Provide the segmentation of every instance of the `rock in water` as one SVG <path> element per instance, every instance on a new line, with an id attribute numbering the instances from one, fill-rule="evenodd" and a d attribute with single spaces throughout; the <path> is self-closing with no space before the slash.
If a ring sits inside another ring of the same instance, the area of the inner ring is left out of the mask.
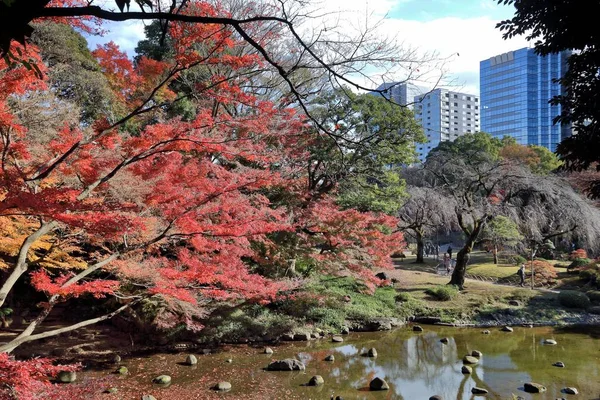
<path id="1" fill-rule="evenodd" d="M 501 329 L 504 332 L 513 332 L 513 328 L 509 326 L 506 326 Z"/>
<path id="2" fill-rule="evenodd" d="M 385 390 L 389 390 L 389 386 L 386 381 L 378 377 L 376 377 L 370 382 L 369 386 L 370 390 L 375 391 Z"/>
<path id="3" fill-rule="evenodd" d="M 185 362 L 186 365 L 196 365 L 198 362 L 197 358 L 193 355 L 191 355 L 191 354 L 187 356 Z"/>
<path id="4" fill-rule="evenodd" d="M 324 379 L 319 375 L 314 375 L 309 381 L 308 385 L 311 386 L 316 386 L 323 385 L 324 383 Z"/>
<path id="5" fill-rule="evenodd" d="M 368 350 L 367 355 L 369 357 L 377 357 L 377 350 L 374 348 L 372 348 Z"/>
<path id="6" fill-rule="evenodd" d="M 486 394 L 489 392 L 486 389 L 477 387 L 473 387 L 471 390 L 472 393 L 475 394 Z"/>
<path id="7" fill-rule="evenodd" d="M 565 367 L 565 364 L 564 363 L 559 361 L 560 362 L 553 363 L 552 365 L 556 367 L 563 368 Z"/>
<path id="8" fill-rule="evenodd" d="M 231 383 L 224 381 L 220 381 L 222 382 L 218 382 L 213 388 L 217 391 L 227 391 L 231 390 L 232 387 Z"/>
<path id="9" fill-rule="evenodd" d="M 348 327 L 347 326 L 343 326 L 340 331 L 341 334 L 346 335 L 350 333 L 350 331 Z"/>
<path id="10" fill-rule="evenodd" d="M 159 384 L 163 384 L 165 385 L 170 383 L 171 381 L 171 377 L 167 375 L 161 375 L 159 376 L 158 376 L 153 379 L 153 383 Z"/>
<path id="11" fill-rule="evenodd" d="M 530 393 L 541 393 L 546 391 L 546 387 L 540 384 L 531 382 L 529 382 L 524 384 L 524 391 Z"/>
<path id="12" fill-rule="evenodd" d="M 463 358 L 463 363 L 466 364 L 477 364 L 479 360 L 475 357 L 467 355 Z"/>
<path id="13" fill-rule="evenodd" d="M 482 356 L 482 352 L 481 352 L 477 350 L 473 350 L 471 353 L 471 356 L 479 358 L 483 357 Z"/>
<path id="14" fill-rule="evenodd" d="M 339 343 L 343 342 L 344 341 L 342 337 L 338 336 L 333 336 L 332 338 L 332 342 Z"/>
<path id="15" fill-rule="evenodd" d="M 287 334 L 283 334 L 281 338 L 284 341 L 293 341 L 294 339 L 294 334 L 290 333 L 285 333 Z"/>
<path id="16" fill-rule="evenodd" d="M 122 375 L 126 375 L 128 374 L 128 370 L 127 367 L 123 366 L 121 366 L 114 372 L 117 374 Z"/>
<path id="17" fill-rule="evenodd" d="M 274 352 L 270 347 L 266 347 L 264 350 L 265 351 L 262 353 L 267 354 L 269 355 L 274 353 Z"/>
<path id="18" fill-rule="evenodd" d="M 418 325 L 414 325 L 413 327 L 413 331 L 416 332 L 422 332 L 423 330 L 423 328 L 422 327 Z"/>
<path id="19" fill-rule="evenodd" d="M 295 371 L 293 370 L 303 371 L 305 370 L 305 366 L 301 361 L 294 359 L 286 359 L 282 360 L 274 361 L 268 365 L 267 370 L 272 371 Z"/>
<path id="20" fill-rule="evenodd" d="M 324 359 L 324 361 L 331 361 L 331 362 L 335 361 L 335 359 L 334 355 L 331 354 L 331 355 L 326 356 Z"/>
<path id="21" fill-rule="evenodd" d="M 447 338 L 444 338 L 440 339 L 440 342 L 444 344 L 448 344 L 449 343 L 449 339 Z"/>
<path id="22" fill-rule="evenodd" d="M 464 374 L 471 374 L 472 372 L 472 368 L 468 366 L 464 365 L 463 365 L 461 369 L 461 372 Z"/>
<path id="23" fill-rule="evenodd" d="M 553 339 L 545 339 L 543 342 L 543 344 L 548 345 L 557 345 L 557 341 Z"/>
<path id="24" fill-rule="evenodd" d="M 431 400 L 443 400 L 442 396 L 438 395 L 433 395 L 435 396 L 432 396 L 428 399 Z"/>
<path id="25" fill-rule="evenodd" d="M 60 371 L 57 377 L 57 380 L 62 383 L 71 383 L 75 381 L 77 376 L 76 377 L 76 372 L 72 371 Z"/>
<path id="26" fill-rule="evenodd" d="M 568 394 L 575 395 L 579 393 L 577 388 L 571 387 L 566 387 L 562 389 L 562 391 L 563 393 Z"/>

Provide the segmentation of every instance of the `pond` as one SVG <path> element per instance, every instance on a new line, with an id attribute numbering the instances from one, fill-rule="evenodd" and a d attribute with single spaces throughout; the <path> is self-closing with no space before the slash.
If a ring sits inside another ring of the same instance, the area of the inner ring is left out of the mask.
<path id="1" fill-rule="evenodd" d="M 157 399 L 330 399 L 332 395 L 348 399 L 386 399 L 425 400 L 434 395 L 440 395 L 444 399 L 473 399 L 471 388 L 476 386 L 489 390 L 486 399 L 511 399 L 513 394 L 526 399 L 544 399 L 569 398 L 600 399 L 600 329 L 564 329 L 515 327 L 513 333 L 503 332 L 496 328 L 489 328 L 491 334 L 482 334 L 483 329 L 424 326 L 424 332 L 414 332 L 408 327 L 389 332 L 367 333 L 354 333 L 344 336 L 344 343 L 332 343 L 330 338 L 271 346 L 275 353 L 271 355 L 261 354 L 263 347 L 236 346 L 223 348 L 212 354 L 198 356 L 198 364 L 194 366 L 182 365 L 186 354 L 159 354 L 147 357 L 125 358 L 122 362 L 129 370 L 129 375 L 122 377 L 111 375 L 109 370 L 86 371 L 79 374 L 84 382 L 103 377 L 102 385 L 119 389 L 117 394 L 106 395 L 102 398 L 140 399 L 142 394 L 152 394 Z M 271 360 L 295 357 L 306 364 L 306 372 L 273 372 L 264 370 Z M 484 353 L 470 375 L 461 374 L 462 358 L 474 350 Z M 368 392 L 369 381 L 375 377 L 385 378 L 390 387 L 390 391 Z M 530 394 L 523 391 L 523 383 L 532 381 L 547 386 L 547 392 L 540 394 Z M 173 377 L 170 387 L 159 387 L 151 382 L 154 377 L 165 373 Z M 229 381 L 233 388 L 228 392 L 219 394 L 209 389 L 219 381 Z M 326 383 L 316 388 L 305 385 L 313 375 L 321 375 Z M 576 387 L 580 393 L 576 396 L 560 393 L 563 387 Z M 370 348 L 375 347 L 379 355 L 374 359 L 362 355 Z M 544 345 L 544 339 L 556 339 L 557 345 Z M 334 354 L 335 362 L 323 361 L 330 354 Z M 561 360 L 566 366 L 562 368 L 551 365 Z M 444 336 L 450 339 L 446 345 L 439 341 Z"/>

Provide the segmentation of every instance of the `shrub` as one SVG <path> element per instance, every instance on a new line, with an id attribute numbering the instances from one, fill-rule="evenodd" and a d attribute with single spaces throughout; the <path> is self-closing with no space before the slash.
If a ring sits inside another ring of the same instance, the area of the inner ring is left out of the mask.
<path id="1" fill-rule="evenodd" d="M 590 283 L 596 287 L 600 287 L 600 267 L 596 264 L 592 264 L 588 265 L 579 269 L 579 278 L 589 283 Z"/>
<path id="2" fill-rule="evenodd" d="M 451 285 L 440 285 L 426 290 L 425 293 L 441 301 L 448 301 L 455 297 L 458 293 L 458 287 Z"/>
<path id="3" fill-rule="evenodd" d="M 400 292 L 396 294 L 395 299 L 396 302 L 409 302 L 415 300 L 413 296 L 410 293 L 406 292 Z"/>
<path id="4" fill-rule="evenodd" d="M 534 280 L 534 286 L 546 286 L 551 285 L 555 283 L 558 275 L 557 271 L 551 263 L 547 261 L 543 260 L 533 260 Z M 530 270 L 532 264 L 526 265 L 526 270 Z"/>
<path id="5" fill-rule="evenodd" d="M 600 291 L 588 291 L 586 294 L 589 299 L 593 302 L 600 302 Z"/>
<path id="6" fill-rule="evenodd" d="M 586 294 L 581 292 L 568 290 L 564 290 L 559 293 L 558 299 L 561 305 L 571 308 L 576 308 L 585 309 L 590 306 L 590 299 L 586 295 Z"/>
<path id="7" fill-rule="evenodd" d="M 508 257 L 508 263 L 516 265 L 519 265 L 525 263 L 527 260 L 522 256 L 517 254 L 513 254 Z"/>
<path id="8" fill-rule="evenodd" d="M 571 264 L 569 265 L 567 269 L 570 270 L 577 268 L 583 267 L 588 265 L 593 261 L 587 258 L 575 258 L 577 259 L 573 259 Z"/>
<path id="9" fill-rule="evenodd" d="M 572 251 L 569 256 L 569 260 L 573 261 L 577 259 L 581 259 L 582 258 L 587 259 L 588 257 L 586 250 L 582 249 L 579 249 Z"/>

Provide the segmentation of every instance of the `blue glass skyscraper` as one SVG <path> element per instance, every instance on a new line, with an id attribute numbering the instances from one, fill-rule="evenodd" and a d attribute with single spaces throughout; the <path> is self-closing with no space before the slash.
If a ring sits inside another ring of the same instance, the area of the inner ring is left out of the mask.
<path id="1" fill-rule="evenodd" d="M 540 145 L 554 151 L 561 140 L 571 134 L 570 126 L 553 125 L 553 119 L 562 112 L 561 105 L 554 106 L 549 104 L 550 98 L 561 93 L 561 85 L 552 81 L 563 76 L 567 66 L 566 60 L 570 53 L 564 52 L 543 56 L 535 54 L 534 49 L 524 48 L 495 56 L 480 62 L 481 118 L 482 131 L 499 138 L 510 136 L 516 139 L 518 143 L 525 145 Z"/>

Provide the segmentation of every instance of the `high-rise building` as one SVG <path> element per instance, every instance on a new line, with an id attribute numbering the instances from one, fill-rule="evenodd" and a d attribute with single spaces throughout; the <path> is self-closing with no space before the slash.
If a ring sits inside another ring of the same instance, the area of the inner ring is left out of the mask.
<path id="1" fill-rule="evenodd" d="M 480 82 L 482 114 L 482 130 L 498 138 L 510 136 L 516 139 L 518 143 L 525 145 L 541 145 L 555 152 L 558 143 L 571 134 L 570 126 L 553 125 L 553 119 L 562 112 L 561 105 L 550 105 L 548 100 L 561 93 L 561 85 L 553 81 L 563 75 L 567 67 L 566 60 L 571 53 L 563 52 L 546 56 L 537 55 L 533 49 L 523 48 L 495 56 L 480 62 Z"/>
<path id="2" fill-rule="evenodd" d="M 408 106 L 408 108 L 413 109 L 414 107 L 413 102 L 415 97 L 424 93 L 427 93 L 427 89 L 408 82 L 393 82 L 389 83 L 385 83 L 379 86 L 376 90 L 380 91 L 384 91 L 383 96 L 403 106 Z M 381 94 L 378 92 L 371 92 L 371 94 Z"/>
<path id="3" fill-rule="evenodd" d="M 480 128 L 480 104 L 478 95 L 456 92 L 443 89 L 435 89 L 423 95 L 419 95 L 414 98 L 415 108 L 414 107 L 415 117 L 421 125 L 428 140 L 428 143 L 417 144 L 416 148 L 420 162 L 424 161 L 430 151 L 444 141 L 452 141 L 465 134 L 478 132 Z"/>

